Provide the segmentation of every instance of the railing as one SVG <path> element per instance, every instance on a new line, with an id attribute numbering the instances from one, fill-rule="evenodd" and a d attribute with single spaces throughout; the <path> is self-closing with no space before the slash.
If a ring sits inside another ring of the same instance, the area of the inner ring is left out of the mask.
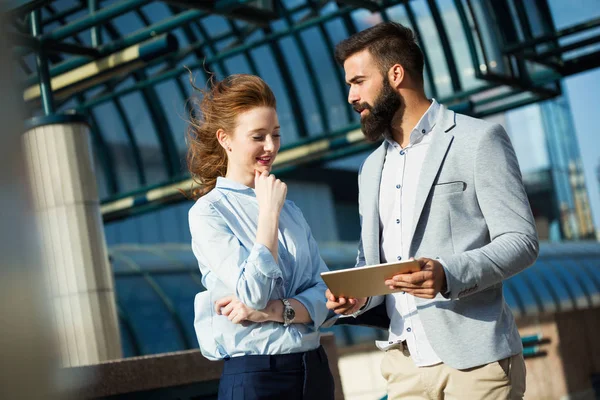
<path id="1" fill-rule="evenodd" d="M 126 399 L 163 400 L 195 400 L 216 398 L 218 391 L 218 385 L 223 366 L 223 361 L 210 361 L 202 356 L 199 350 L 185 351 L 138 357 L 134 357 L 110 361 L 95 365 L 66 368 L 61 371 L 65 382 L 84 383 L 73 389 L 70 398 L 83 399 L 101 399 L 122 400 Z M 338 355 L 333 334 L 324 334 L 320 340 L 328 356 L 330 368 L 335 381 L 335 400 L 344 400 L 344 398 L 338 366 Z"/>

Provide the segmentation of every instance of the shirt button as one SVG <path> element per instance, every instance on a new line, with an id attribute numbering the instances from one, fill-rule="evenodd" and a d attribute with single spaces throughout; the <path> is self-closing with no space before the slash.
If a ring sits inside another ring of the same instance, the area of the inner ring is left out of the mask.
<path id="1" fill-rule="evenodd" d="M 396 219 L 396 223 L 399 224 L 400 223 L 400 219 Z"/>
<path id="2" fill-rule="evenodd" d="M 393 341 L 389 341 L 389 343 L 390 345 L 394 343 Z"/>
<path id="3" fill-rule="evenodd" d="M 402 149 L 400 152 L 400 155 L 404 155 L 405 153 L 404 149 L 403 151 Z"/>
<path id="4" fill-rule="evenodd" d="M 397 256 L 397 260 L 399 261 L 403 258 L 401 256 Z"/>
<path id="5" fill-rule="evenodd" d="M 402 290 L 401 294 L 405 294 L 407 292 L 403 291 Z"/>
<path id="6" fill-rule="evenodd" d="M 427 133 L 426 132 L 425 128 L 424 130 L 423 128 L 421 132 L 423 133 L 421 134 L 423 134 Z"/>
<path id="7" fill-rule="evenodd" d="M 408 332 L 411 332 L 412 329 L 409 327 L 407 329 Z"/>
<path id="8" fill-rule="evenodd" d="M 396 186 L 397 189 L 400 189 L 401 187 L 400 183 L 399 185 L 398 183 Z"/>

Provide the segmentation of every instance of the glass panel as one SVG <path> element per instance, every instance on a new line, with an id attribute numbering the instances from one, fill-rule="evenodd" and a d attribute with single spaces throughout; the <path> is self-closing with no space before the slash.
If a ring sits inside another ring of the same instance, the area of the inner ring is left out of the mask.
<path id="1" fill-rule="evenodd" d="M 345 74 L 342 66 L 339 66 L 336 61 L 335 68 L 339 68 L 341 75 L 341 82 L 338 77 L 336 79 L 342 87 L 340 91 L 340 97 L 342 97 L 341 93 L 343 93 L 343 97 L 337 105 L 329 109 L 331 128 L 333 130 L 342 128 L 351 123 L 358 123 L 360 120 L 359 114 L 351 110 L 349 114 L 351 118 L 349 122 L 347 118 L 348 113 L 344 108 L 350 108 L 350 106 L 347 102 L 348 88 L 345 82 Z M 348 32 L 341 19 L 338 18 L 325 24 L 325 29 L 334 46 L 348 36 Z M 329 96 L 333 97 L 335 95 L 334 90 L 328 90 L 326 102 Z M 337 116 L 345 116 L 342 118 Z"/>
<path id="2" fill-rule="evenodd" d="M 132 149 L 126 136 L 122 121 L 116 116 L 118 115 L 114 104 L 110 103 L 104 103 L 92 109 L 92 112 L 98 122 L 100 130 L 106 145 L 110 149 L 113 165 L 113 170 L 119 183 L 119 187 L 122 192 L 131 191 L 139 187 L 139 180 Z"/>
<path id="3" fill-rule="evenodd" d="M 202 24 L 208 32 L 211 38 L 230 32 L 230 29 L 227 23 L 223 17 L 215 15 L 211 15 L 201 20 Z"/>
<path id="4" fill-rule="evenodd" d="M 424 0 L 417 0 L 410 3 L 415 15 L 422 37 L 421 39 L 425 46 L 433 73 L 434 79 L 434 83 L 437 89 L 438 96 L 441 98 L 452 95 L 453 91 L 451 84 L 451 80 L 439 36 L 437 28 L 433 19 L 429 8 Z"/>
<path id="5" fill-rule="evenodd" d="M 225 64 L 227 68 L 231 74 L 253 74 L 253 72 L 250 68 L 248 61 L 245 55 L 241 54 L 226 59 Z"/>
<path id="6" fill-rule="evenodd" d="M 372 13 L 371 11 L 363 9 L 359 9 L 352 12 L 351 15 L 353 21 L 356 27 L 357 31 L 361 31 L 377 24 L 383 22 L 383 18 L 379 12 Z"/>
<path id="7" fill-rule="evenodd" d="M 300 37 L 306 47 L 310 52 L 310 57 L 308 61 L 312 64 L 313 69 L 318 72 L 315 77 L 317 79 L 320 91 L 323 97 L 326 109 L 322 111 L 328 116 L 331 132 L 348 125 L 346 107 L 348 107 L 345 96 L 346 92 L 346 86 L 341 82 L 339 77 L 334 68 L 339 68 L 334 60 L 334 56 L 325 44 L 325 39 L 317 27 L 304 30 L 301 32 Z"/>
<path id="8" fill-rule="evenodd" d="M 123 311 L 129 318 L 133 330 L 139 341 L 140 352 L 144 355 L 183 350 L 184 345 L 180 338 L 180 333 L 171 313 L 169 313 L 164 304 L 144 278 L 135 276 L 129 277 L 122 276 L 117 278 L 115 283 L 117 300 Z"/>
<path id="9" fill-rule="evenodd" d="M 122 318 L 119 318 L 119 325 L 121 345 L 122 350 L 124 358 L 136 356 L 133 345 L 132 341 L 134 340 L 129 333 L 129 331 L 125 328 L 125 324 Z"/>
<path id="10" fill-rule="evenodd" d="M 126 114 L 137 141 L 145 172 L 148 184 L 159 183 L 167 180 L 164 156 L 155 130 L 150 117 L 150 113 L 140 92 L 135 92 L 121 97 L 121 100 Z"/>
<path id="11" fill-rule="evenodd" d="M 470 51 L 465 34 L 464 28 L 460 19 L 455 5 L 454 0 L 437 0 L 438 7 L 440 11 L 450 43 L 451 48 L 454 58 L 463 90 L 468 90 L 484 85 L 475 78 L 475 74 L 473 58 Z"/>
<path id="12" fill-rule="evenodd" d="M 277 100 L 277 108 L 278 116 L 281 128 L 281 139 L 282 147 L 298 141 L 298 134 L 293 115 L 289 102 L 288 93 L 281 78 L 278 67 L 268 46 L 264 45 L 252 50 L 251 53 L 256 61 L 259 74 L 272 89 Z"/>
<path id="13" fill-rule="evenodd" d="M 118 16 L 112 19 L 111 22 L 117 30 L 122 36 L 126 36 L 126 35 L 141 29 L 145 28 L 146 26 L 135 12 L 129 12 L 128 13 Z"/>
<path id="14" fill-rule="evenodd" d="M 195 272 L 196 278 L 194 279 L 191 274 L 178 274 L 155 274 L 153 277 L 165 292 L 174 308 L 182 323 L 188 341 L 192 348 L 197 348 L 197 340 L 193 324 L 194 318 L 194 298 L 197 293 L 205 289 L 198 283 L 200 274 Z"/>
<path id="15" fill-rule="evenodd" d="M 524 174 L 533 173 L 550 168 L 550 161 L 546 141 L 539 105 L 535 104 L 506 112 L 506 128 L 516 153 L 522 173 Z"/>
<path id="16" fill-rule="evenodd" d="M 518 274 L 510 278 L 506 283 L 507 285 L 511 285 L 513 293 L 519 297 L 525 309 L 525 313 L 529 315 L 535 315 L 539 313 L 538 305 L 530 290 L 529 286 L 520 274 Z"/>
<path id="17" fill-rule="evenodd" d="M 286 62 L 281 68 L 289 69 L 293 78 L 292 82 L 296 88 L 296 92 L 300 100 L 301 109 L 304 117 L 309 135 L 314 135 L 323 131 L 323 129 L 316 99 L 305 66 L 305 61 L 301 55 L 295 40 L 291 37 L 287 37 L 279 41 L 281 51 Z"/>
<path id="18" fill-rule="evenodd" d="M 537 261 L 539 262 L 527 269 L 521 273 L 523 280 L 524 281 L 529 283 L 529 287 L 532 292 L 535 292 L 538 298 L 541 302 L 545 312 L 553 312 L 558 311 L 557 305 L 548 288 L 546 284 L 541 284 L 533 270 L 539 268 L 543 265 L 541 261 Z"/>
<path id="19" fill-rule="evenodd" d="M 181 92 L 174 81 L 170 80 L 156 85 L 155 89 L 170 128 L 170 132 L 174 139 L 180 159 L 180 173 L 183 174 L 187 171 L 185 164 L 186 145 L 185 136 L 185 132 L 188 118 L 185 111 L 185 103 L 186 99 L 182 97 Z"/>
<path id="20" fill-rule="evenodd" d="M 161 242 L 166 243 L 190 243 L 187 239 L 189 235 L 187 212 L 192 204 L 187 202 L 181 204 L 185 207 L 178 205 L 168 206 L 159 210 L 156 212 L 162 234 L 162 238 Z"/>
<path id="21" fill-rule="evenodd" d="M 548 4 L 553 18 L 556 30 L 559 30 L 578 24 L 586 22 L 596 18 L 600 17 L 600 8 L 598 0 L 576 0 L 575 2 L 560 0 L 548 0 Z"/>
<path id="22" fill-rule="evenodd" d="M 542 281 L 548 284 L 548 288 L 555 294 L 559 303 L 560 311 L 566 311 L 570 310 L 575 306 L 569 294 L 561 277 L 559 277 L 551 268 L 545 267 L 547 268 L 537 268 L 533 271 L 537 274 L 537 279 Z"/>
<path id="23" fill-rule="evenodd" d="M 153 2 L 142 7 L 142 9 L 147 17 L 152 23 L 156 23 L 164 20 L 168 17 L 172 15 L 171 11 L 170 11 L 165 3 L 161 2 Z"/>

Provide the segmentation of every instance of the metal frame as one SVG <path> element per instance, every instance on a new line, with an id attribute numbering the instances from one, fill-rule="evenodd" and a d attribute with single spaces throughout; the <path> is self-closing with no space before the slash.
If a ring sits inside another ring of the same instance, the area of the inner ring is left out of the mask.
<path id="1" fill-rule="evenodd" d="M 558 39 L 600 27 L 600 19 L 594 19 L 557 32 L 551 22 L 546 22 L 545 31 L 550 33 L 536 37 L 532 32 L 525 8 L 515 2 L 512 14 L 508 10 L 509 0 L 495 2 L 497 10 L 504 9 L 502 17 L 524 33 L 523 40 L 502 44 L 500 50 L 509 65 L 517 67 L 509 76 L 480 71 L 479 64 L 489 65 L 481 31 L 482 21 L 478 21 L 470 0 L 454 0 L 453 4 L 459 16 L 476 77 L 483 85 L 473 90 L 463 90 L 443 14 L 435 0 L 425 0 L 436 26 L 454 93 L 445 99 L 439 98 L 430 61 L 430 49 L 422 40 L 420 23 L 408 0 L 343 0 L 333 12 L 321 13 L 321 9 L 327 2 L 312 0 L 293 8 L 284 7 L 283 0 L 275 0 L 276 11 L 288 27 L 275 33 L 269 26 L 261 25 L 240 29 L 229 19 L 227 33 L 211 36 L 203 20 L 216 10 L 209 8 L 198 10 L 170 5 L 164 19 L 152 24 L 142 8 L 153 0 L 122 0 L 104 8 L 102 0 L 81 0 L 79 4 L 56 13 L 51 1 L 21 2 L 34 10 L 29 21 L 35 33 L 28 37 L 18 27 L 11 37 L 27 47 L 15 49 L 17 62 L 27 74 L 31 67 L 25 62 L 33 50 L 36 54 L 37 73 L 26 78 L 24 86 L 40 84 L 42 92 L 41 100 L 46 114 L 52 114 L 70 99 L 56 99 L 49 86 L 50 78 L 67 73 L 93 60 L 111 55 L 161 34 L 181 32 L 190 44 L 185 48 L 136 66 L 132 72 L 134 85 L 124 88 L 120 85 L 126 77 L 116 77 L 101 83 L 104 89 L 100 94 L 74 93 L 78 103 L 77 110 L 86 113 L 104 102 L 112 102 L 124 127 L 123 134 L 133 154 L 136 173 L 141 189 L 132 194 L 121 193 L 109 146 L 103 137 L 102 126 L 92 120 L 92 132 L 106 180 L 109 197 L 105 199 L 103 207 L 143 193 L 150 193 L 155 187 L 164 188 L 188 178 L 180 170 L 177 148 L 166 115 L 159 102 L 159 94 L 155 88 L 158 83 L 174 79 L 179 92 L 185 99 L 186 91 L 179 78 L 188 72 L 179 66 L 182 59 L 194 54 L 197 60 L 187 67 L 193 70 L 203 70 L 209 65 L 229 75 L 225 60 L 242 54 L 252 73 L 258 74 L 258 61 L 251 51 L 264 45 L 269 50 L 277 65 L 301 141 L 288 149 L 309 145 L 311 141 L 302 109 L 304 105 L 293 80 L 292 69 L 282 52 L 280 40 L 291 36 L 297 48 L 309 81 L 307 88 L 315 99 L 323 130 L 315 140 L 326 139 L 328 149 L 313 160 L 298 158 L 293 164 L 318 162 L 357 151 L 359 144 L 341 141 L 342 147 L 336 147 L 341 133 L 356 129 L 351 107 L 344 105 L 346 128 L 332 132 L 325 99 L 317 79 L 318 67 L 311 62 L 309 46 L 299 37 L 302 30 L 316 27 L 327 48 L 333 53 L 333 43 L 324 25 L 329 21 L 339 18 L 350 35 L 357 31 L 351 16 L 358 7 L 379 13 L 385 21 L 390 18 L 386 11 L 390 6 L 403 5 L 425 57 L 425 77 L 430 82 L 431 96 L 471 115 L 482 116 L 559 95 L 561 90 L 557 83 L 561 76 L 600 64 L 600 59 L 595 52 L 572 59 L 564 57 L 571 51 L 590 47 L 600 42 L 600 36 L 593 36 L 561 47 Z M 166 182 L 150 187 L 134 131 L 119 98 L 134 91 L 140 93 L 159 140 L 165 162 Z M 121 36 L 111 20 L 124 13 L 134 13 L 146 27 Z M 553 69 L 556 75 L 540 77 L 530 75 L 527 63 L 537 63 Z M 514 88 L 501 96 L 478 99 L 485 91 L 503 86 Z M 162 200 L 149 204 L 137 200 L 130 206 L 140 210 L 162 206 Z M 345 100 L 343 73 L 331 58 L 342 95 Z M 247 43 L 248 34 L 260 28 L 265 34 L 261 39 Z M 541 15 L 550 15 L 545 0 L 534 0 Z M 57 22 L 63 26 L 50 32 L 42 33 L 43 25 Z M 295 23 L 293 16 L 297 13 L 308 11 L 307 16 Z M 69 23 L 67 19 L 86 10 L 85 15 Z M 227 15 L 236 5 L 231 8 L 219 8 L 220 15 Z M 40 12 L 41 6 L 51 14 L 42 20 Z M 79 37 L 89 32 L 89 47 Z M 161 65 L 159 71 L 151 75 L 146 69 Z M 107 34 L 110 40 L 102 44 L 102 32 Z M 546 45 L 542 52 L 535 51 L 540 44 Z M 22 26 L 22 20 L 14 20 L 17 26 Z M 17 16 L 25 16 L 22 8 Z M 284 167 L 292 171 L 294 165 Z M 213 56 L 206 57 L 208 50 Z"/>

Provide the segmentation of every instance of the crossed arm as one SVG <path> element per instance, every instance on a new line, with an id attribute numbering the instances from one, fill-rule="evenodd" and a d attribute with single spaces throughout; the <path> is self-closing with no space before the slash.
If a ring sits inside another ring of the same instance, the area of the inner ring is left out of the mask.
<path id="1" fill-rule="evenodd" d="M 233 323 L 241 323 L 245 321 L 258 322 L 274 321 L 283 323 L 283 278 L 280 267 L 273 257 L 273 252 L 263 244 L 256 242 L 249 252 L 245 249 L 227 225 L 224 219 L 214 210 L 200 214 L 190 215 L 190 226 L 199 228 L 192 228 L 192 245 L 199 259 L 204 282 L 214 281 L 225 286 L 231 294 L 220 299 L 215 303 L 215 311 L 219 314 L 227 316 Z M 308 231 L 312 265 L 302 266 L 313 270 L 312 279 L 288 299 L 297 314 L 293 323 L 312 324 L 316 327 L 321 326 L 327 315 L 324 295 L 325 286 L 320 279 L 319 273 L 327 270 L 319 255 L 312 235 Z"/>

